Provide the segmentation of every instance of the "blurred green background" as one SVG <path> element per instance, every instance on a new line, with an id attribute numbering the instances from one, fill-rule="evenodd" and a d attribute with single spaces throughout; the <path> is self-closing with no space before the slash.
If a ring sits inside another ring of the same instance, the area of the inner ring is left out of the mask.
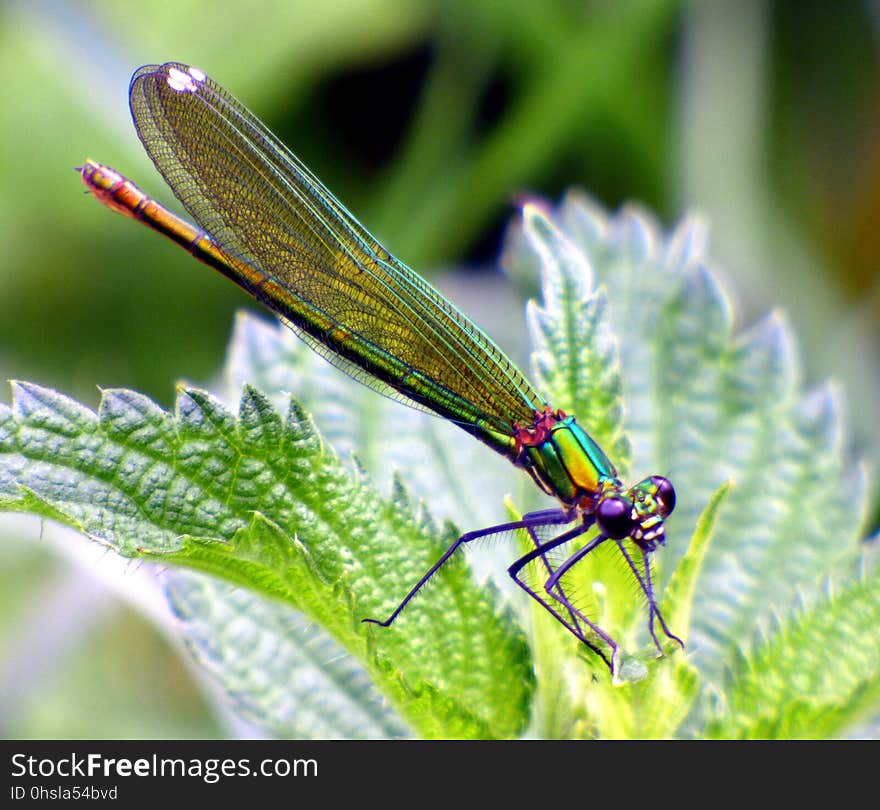
<path id="1" fill-rule="evenodd" d="M 556 198 L 569 186 L 580 185 L 610 208 L 638 200 L 670 227 L 688 210 L 703 213 L 711 226 L 712 252 L 729 281 L 743 327 L 774 306 L 787 311 L 800 339 L 807 384 L 834 376 L 847 392 L 853 455 L 877 462 L 880 386 L 880 88 L 880 4 L 638 0 L 619 2 L 432 2 L 412 0 L 326 0 L 322 2 L 6 2 L 0 6 L 0 60 L 4 89 L 0 111 L 0 376 L 51 385 L 95 405 L 98 386 L 138 388 L 168 407 L 177 379 L 208 385 L 221 366 L 234 309 L 250 305 L 242 293 L 145 229 L 104 210 L 87 196 L 73 169 L 87 156 L 108 163 L 168 204 L 174 202 L 135 137 L 126 106 L 128 77 L 141 64 L 175 59 L 202 67 L 261 117 L 396 254 L 444 287 L 453 268 L 478 276 L 480 290 L 504 284 L 494 263 L 504 226 L 524 192 Z M 199 737 L 254 734 L 222 708 L 210 688 L 149 616 L 156 595 L 132 596 L 140 572 L 69 548 L 60 532 L 26 518 L 0 521 L 0 730 L 4 737 Z M 462 304 L 506 346 L 518 338 L 503 332 L 517 322 L 471 292 Z"/>

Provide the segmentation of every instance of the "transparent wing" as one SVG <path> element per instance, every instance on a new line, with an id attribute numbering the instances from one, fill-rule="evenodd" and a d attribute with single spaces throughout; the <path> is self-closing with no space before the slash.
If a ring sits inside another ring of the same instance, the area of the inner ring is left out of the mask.
<path id="1" fill-rule="evenodd" d="M 286 292 L 282 296 L 266 293 L 273 285 L 241 285 L 284 316 L 317 350 L 379 392 L 416 403 L 469 428 L 501 452 L 509 453 L 508 435 L 513 421 L 527 423 L 544 403 L 526 379 L 485 334 L 432 287 L 386 251 L 296 157 L 248 110 L 202 73 L 176 62 L 138 69 L 130 85 L 130 105 L 139 136 L 158 169 L 183 205 L 224 251 L 255 268 Z"/>

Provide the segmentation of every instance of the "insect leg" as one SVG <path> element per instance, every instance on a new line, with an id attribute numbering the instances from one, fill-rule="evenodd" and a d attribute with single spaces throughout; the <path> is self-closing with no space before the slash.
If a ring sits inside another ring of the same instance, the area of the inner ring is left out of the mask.
<path id="1" fill-rule="evenodd" d="M 666 636 L 680 645 L 684 649 L 686 644 L 669 630 L 663 618 L 655 598 L 651 578 L 649 552 L 640 549 L 643 557 L 645 576 L 643 577 L 629 554 L 626 550 L 621 540 L 616 540 L 618 547 L 637 579 L 649 602 L 649 629 L 655 645 L 662 655 L 663 649 L 657 638 L 654 628 L 655 617 L 659 622 Z"/>
<path id="2" fill-rule="evenodd" d="M 587 516 L 582 524 L 547 541 L 539 543 L 533 533 L 532 537 L 536 544 L 536 548 L 517 560 L 509 567 L 508 572 L 513 580 L 577 638 L 602 658 L 612 671 L 616 671 L 618 660 L 618 646 L 614 640 L 570 602 L 558 581 L 558 576 L 545 557 L 547 552 L 577 537 L 590 529 L 594 521 Z M 548 600 L 517 575 L 528 564 L 539 558 L 545 563 L 551 575 L 544 587 L 546 591 L 558 605 Z M 584 624 L 612 650 L 611 661 L 581 627 L 580 623 Z M 573 556 L 579 558 L 607 538 L 599 536 Z M 567 569 L 572 563 L 571 558 L 562 565 Z M 566 614 L 560 610 L 559 605 L 565 608 Z"/>
<path id="3" fill-rule="evenodd" d="M 497 525 L 479 530 L 471 531 L 460 536 L 422 577 L 409 592 L 386 620 L 379 620 L 371 618 L 363 618 L 362 622 L 377 624 L 384 627 L 390 626 L 397 617 L 418 592 L 461 546 L 469 542 L 496 534 L 522 529 L 531 530 L 533 526 L 558 525 L 572 522 L 572 512 L 561 509 L 549 509 L 527 514 L 520 520 Z"/>

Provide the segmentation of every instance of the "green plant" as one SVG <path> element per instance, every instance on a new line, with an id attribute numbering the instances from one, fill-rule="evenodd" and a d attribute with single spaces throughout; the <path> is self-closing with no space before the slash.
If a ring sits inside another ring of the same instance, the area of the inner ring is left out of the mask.
<path id="1" fill-rule="evenodd" d="M 503 261 L 513 279 L 542 284 L 542 303 L 528 308 L 535 377 L 555 406 L 575 414 L 629 478 L 658 471 L 675 481 L 679 505 L 667 524 L 669 544 L 655 555 L 665 618 L 689 646 L 656 661 L 646 645 L 645 610 L 614 555 L 591 554 L 583 583 L 628 653 L 620 685 L 612 683 L 606 668 L 517 592 L 507 599 L 502 579 L 480 583 L 462 556 L 451 562 L 390 630 L 367 627 L 359 619 L 386 613 L 461 530 L 489 523 L 504 491 L 519 487 L 507 509 L 524 511 L 538 496 L 520 476 L 451 426 L 386 400 L 331 370 L 284 329 L 245 315 L 238 320 L 227 363 L 227 392 L 241 397 L 236 415 L 208 392 L 182 386 L 173 415 L 134 391 L 104 390 L 97 414 L 59 393 L 16 382 L 12 407 L 0 406 L 0 508 L 39 514 L 66 524 L 124 556 L 158 560 L 166 567 L 166 591 L 195 655 L 234 694 L 242 712 L 278 735 L 305 737 L 512 737 L 826 736 L 838 734 L 880 703 L 880 575 L 868 565 L 858 538 L 865 508 L 864 473 L 845 458 L 839 396 L 830 385 L 803 395 L 792 337 L 779 313 L 734 338 L 730 306 L 706 260 L 704 227 L 687 220 L 668 239 L 643 211 L 627 210 L 612 218 L 577 194 L 550 213 L 530 204 L 510 234 Z M 515 548 L 498 546 L 504 557 L 475 556 L 478 568 L 515 556 Z M 378 488 L 392 465 L 398 469 L 388 496 Z M 437 526 L 433 514 L 453 515 L 463 526 Z"/>

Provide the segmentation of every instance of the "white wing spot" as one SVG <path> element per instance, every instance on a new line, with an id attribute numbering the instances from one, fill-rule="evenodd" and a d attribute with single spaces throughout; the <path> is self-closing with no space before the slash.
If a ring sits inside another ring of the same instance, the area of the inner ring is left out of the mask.
<path id="1" fill-rule="evenodd" d="M 191 65 L 188 70 L 189 74 L 198 82 L 203 82 L 206 78 L 206 74 L 198 68 Z"/>
<path id="2" fill-rule="evenodd" d="M 178 92 L 195 92 L 197 88 L 193 77 L 189 73 L 185 73 L 175 68 L 168 68 L 167 83 L 170 88 Z"/>

